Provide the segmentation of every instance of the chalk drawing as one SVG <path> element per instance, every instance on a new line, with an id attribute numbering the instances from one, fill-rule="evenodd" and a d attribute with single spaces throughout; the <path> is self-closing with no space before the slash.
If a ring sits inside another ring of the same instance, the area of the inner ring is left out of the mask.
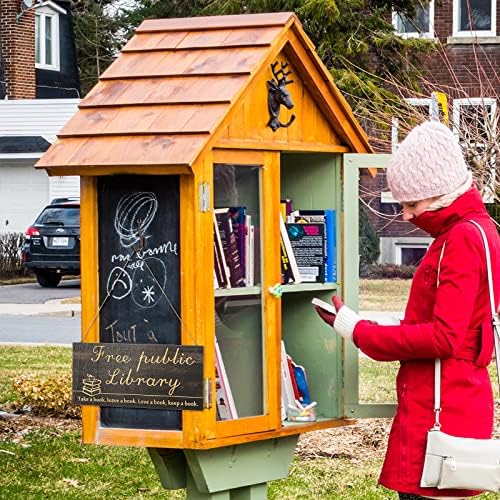
<path id="1" fill-rule="evenodd" d="M 113 298 L 118 300 L 122 300 L 130 294 L 132 290 L 132 280 L 128 272 L 120 267 L 117 266 L 112 269 L 108 277 L 107 284 L 107 293 Z"/>
<path id="2" fill-rule="evenodd" d="M 167 279 L 166 266 L 161 260 L 155 257 L 148 257 L 143 260 L 148 264 L 142 268 L 135 269 L 132 278 L 132 299 L 137 306 L 143 309 L 155 307 L 162 298 Z"/>
<path id="3" fill-rule="evenodd" d="M 152 222 L 156 214 L 158 207 L 158 201 L 156 195 L 152 192 L 136 192 L 130 194 L 124 195 L 120 200 L 117 206 L 115 215 L 114 226 L 123 247 L 130 248 L 141 239 L 141 235 L 146 238 L 150 237 L 144 233 Z"/>

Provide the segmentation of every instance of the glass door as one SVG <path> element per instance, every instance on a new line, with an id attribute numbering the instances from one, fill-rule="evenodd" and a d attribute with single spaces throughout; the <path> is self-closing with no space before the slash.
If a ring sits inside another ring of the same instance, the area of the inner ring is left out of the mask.
<path id="1" fill-rule="evenodd" d="M 277 390 L 269 391 L 271 372 L 270 353 L 276 351 L 277 327 L 275 318 L 279 315 L 279 301 L 268 293 L 273 273 L 266 272 L 276 264 L 271 264 L 270 255 L 278 244 L 274 237 L 274 225 L 265 214 L 272 209 L 263 202 L 264 198 L 270 199 L 269 187 L 264 170 L 265 159 L 263 153 L 260 164 L 253 164 L 255 157 L 247 163 L 219 162 L 213 165 L 213 220 L 214 236 L 213 240 L 214 268 L 213 272 L 215 303 L 216 413 L 218 435 L 231 435 L 262 431 L 272 429 L 271 414 L 270 406 L 277 406 L 271 402 L 276 396 Z M 279 201 L 277 195 L 270 203 L 278 205 Z"/>

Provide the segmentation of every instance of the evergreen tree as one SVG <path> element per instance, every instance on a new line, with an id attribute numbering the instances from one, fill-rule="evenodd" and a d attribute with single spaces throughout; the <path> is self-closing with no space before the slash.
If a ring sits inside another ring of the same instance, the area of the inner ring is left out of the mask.
<path id="1" fill-rule="evenodd" d="M 77 10 L 75 17 L 78 30 L 79 60 L 84 88 L 88 88 L 116 54 L 116 42 L 123 42 L 119 34 L 123 33 L 126 38 L 130 37 L 138 25 L 146 18 L 157 18 L 291 11 L 297 14 L 323 62 L 330 69 L 337 84 L 348 96 L 355 95 L 383 102 L 390 93 L 381 87 L 377 78 L 384 75 L 390 75 L 417 85 L 407 61 L 418 62 L 419 57 L 433 49 L 433 41 L 418 39 L 405 39 L 395 35 L 391 21 L 392 9 L 409 14 L 415 12 L 414 0 L 212 0 L 135 0 L 131 5 L 123 7 L 121 15 L 109 16 L 105 9 L 110 0 L 74 0 Z"/>
<path id="2" fill-rule="evenodd" d="M 360 268 L 361 270 L 367 266 L 376 262 L 380 255 L 380 239 L 374 227 L 371 223 L 364 208 L 360 202 L 359 209 L 359 242 Z"/>

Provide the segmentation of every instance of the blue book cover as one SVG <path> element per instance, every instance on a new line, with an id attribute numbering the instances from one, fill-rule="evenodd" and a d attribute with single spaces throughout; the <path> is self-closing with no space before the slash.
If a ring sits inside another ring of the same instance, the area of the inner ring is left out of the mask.
<path id="1" fill-rule="evenodd" d="M 335 210 L 331 209 L 326 209 L 322 210 L 298 210 L 298 217 L 302 216 L 323 216 L 325 224 L 325 241 L 326 245 L 325 258 L 325 282 L 337 282 L 337 270 L 336 247 L 336 217 Z"/>

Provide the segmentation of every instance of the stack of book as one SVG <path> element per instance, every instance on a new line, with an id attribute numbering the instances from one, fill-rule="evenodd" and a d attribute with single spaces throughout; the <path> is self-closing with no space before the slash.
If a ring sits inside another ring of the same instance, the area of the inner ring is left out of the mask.
<path id="1" fill-rule="evenodd" d="M 255 228 L 252 224 L 251 215 L 247 215 L 245 207 L 214 208 L 213 220 L 214 224 L 214 288 L 226 288 L 250 286 L 254 286 L 256 270 L 254 265 L 255 261 L 255 250 L 258 246 L 255 241 Z"/>
<path id="2" fill-rule="evenodd" d="M 336 267 L 336 234 L 335 211 L 330 209 L 318 210 L 291 210 L 291 203 L 289 199 L 284 211 L 283 204 L 280 217 L 281 255 L 282 284 L 306 282 L 336 282 L 337 278 Z"/>

